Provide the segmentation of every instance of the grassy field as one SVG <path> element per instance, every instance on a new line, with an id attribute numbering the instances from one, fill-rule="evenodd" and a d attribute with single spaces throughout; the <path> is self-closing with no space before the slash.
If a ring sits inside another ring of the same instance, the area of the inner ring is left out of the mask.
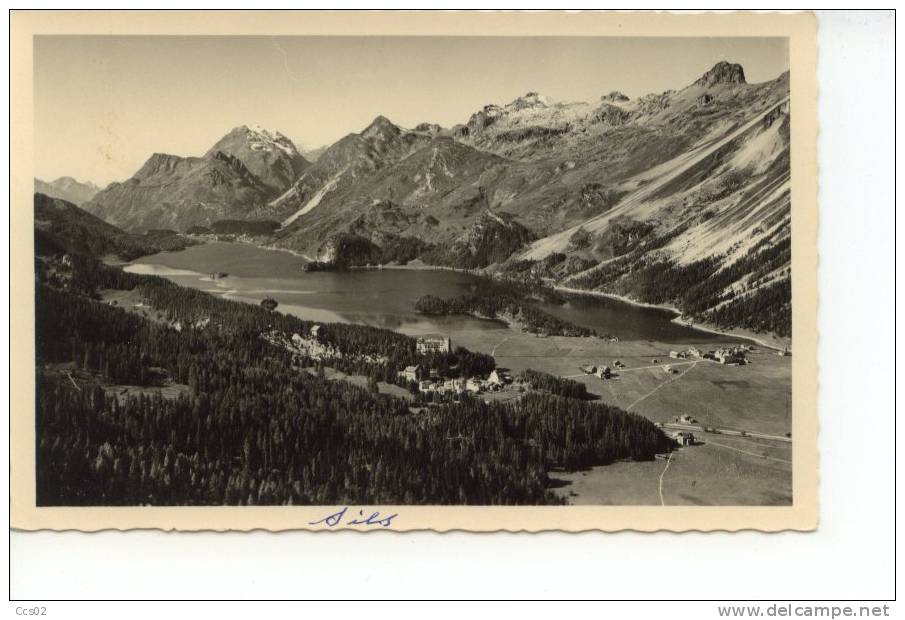
<path id="1" fill-rule="evenodd" d="M 146 386 L 107 384 L 103 385 L 103 389 L 107 394 L 116 396 L 120 403 L 124 402 L 130 397 L 136 397 L 140 395 L 151 396 L 159 396 L 165 399 L 172 400 L 176 399 L 181 395 L 192 395 L 191 388 L 187 385 L 169 382 L 161 386 Z"/>
<path id="2" fill-rule="evenodd" d="M 187 385 L 176 383 L 166 378 L 160 386 L 145 386 L 118 384 L 108 384 L 103 382 L 103 378 L 97 372 L 81 370 L 74 362 L 46 364 L 38 367 L 38 372 L 57 377 L 68 381 L 73 389 L 83 390 L 98 384 L 108 395 L 115 396 L 122 404 L 127 398 L 141 395 L 150 396 L 159 396 L 165 399 L 174 400 L 181 395 L 191 395 L 191 388 Z"/>
<path id="3" fill-rule="evenodd" d="M 157 323 L 169 325 L 164 316 L 160 311 L 152 307 L 144 301 L 138 289 L 130 290 L 108 289 L 99 291 L 102 301 L 110 305 L 119 307 L 128 312 L 133 313 Z"/>
<path id="4" fill-rule="evenodd" d="M 759 347 L 749 355 L 749 366 L 728 366 L 705 360 L 688 361 L 670 359 L 668 353 L 677 346 L 649 341 L 609 342 L 597 338 L 536 337 L 511 330 L 491 340 L 485 331 L 453 333 L 454 344 L 495 355 L 498 365 L 517 371 L 532 368 L 583 382 L 601 401 L 622 407 L 657 422 L 670 422 L 680 415 L 689 414 L 705 426 L 782 436 L 791 431 L 791 359 Z M 791 443 L 704 433 L 695 433 L 698 444 L 677 450 L 663 479 L 663 501 L 667 505 L 772 505 L 792 503 Z M 658 460 L 651 462 L 622 462 L 585 471 L 552 473 L 558 494 L 574 504 L 661 505 L 659 480 L 666 463 Z M 582 374 L 580 366 L 605 364 L 611 366 L 617 358 L 626 365 L 614 379 L 604 380 Z M 662 368 L 669 363 L 680 374 L 669 374 Z M 716 345 L 696 344 L 703 351 Z"/>
<path id="5" fill-rule="evenodd" d="M 689 414 L 701 423 L 710 426 L 779 435 L 791 432 L 791 358 L 779 356 L 763 348 L 748 354 L 751 364 L 744 366 L 723 365 L 707 360 L 690 361 L 669 359 L 670 344 L 643 341 L 609 343 L 601 339 L 560 337 L 538 338 L 511 330 L 496 341 L 488 341 L 487 332 L 463 332 L 454 336 L 456 343 L 475 350 L 493 353 L 499 365 L 516 372 L 530 368 L 580 381 L 604 401 L 643 415 L 656 422 L 668 422 L 681 415 Z M 626 365 L 613 379 L 605 380 L 583 374 L 580 366 L 605 364 L 611 366 L 617 358 Z M 680 371 L 678 375 L 668 374 L 663 368 L 667 364 Z M 707 345 L 698 345 L 703 350 Z"/>
<path id="6" fill-rule="evenodd" d="M 489 332 L 485 330 L 460 330 L 451 334 L 454 345 L 495 355 L 498 365 L 515 373 L 531 368 L 580 381 L 603 402 L 613 404 L 665 424 L 686 413 L 705 426 L 781 436 L 791 432 L 791 359 L 759 346 L 749 357 L 751 364 L 737 368 L 705 360 L 688 361 L 669 359 L 669 351 L 678 346 L 650 341 L 623 341 L 612 343 L 599 338 L 537 337 L 512 329 Z M 791 443 L 695 432 L 700 443 L 674 452 L 665 474 L 666 461 L 617 463 L 584 471 L 551 473 L 557 494 L 576 504 L 647 505 L 786 505 L 792 502 L 791 465 Z M 157 321 L 166 322 L 156 310 L 143 305 L 135 292 L 103 291 L 104 300 Z M 579 367 L 590 365 L 613 365 L 617 359 L 626 365 L 610 381 L 583 374 Z M 379 392 L 413 400 L 406 389 L 382 382 L 378 384 Z M 328 377 L 347 380 L 365 387 L 368 379 L 327 369 Z M 519 397 L 514 390 L 482 396 L 493 401 Z M 184 386 L 157 388 L 166 397 L 174 398 Z M 717 345 L 698 343 L 697 348 L 707 350 Z M 666 373 L 663 366 L 668 364 L 680 373 Z M 110 386 L 109 390 L 121 391 L 128 386 Z"/>
<path id="7" fill-rule="evenodd" d="M 368 377 L 361 375 L 351 375 L 335 369 L 331 367 L 326 367 L 324 377 L 329 380 L 344 380 L 363 388 L 368 388 Z M 381 381 L 378 384 L 378 392 L 382 394 L 386 394 L 405 399 L 409 401 L 413 401 L 414 397 L 408 390 L 396 385 Z M 307 367 L 306 371 L 315 376 L 317 372 L 315 367 Z"/>
<path id="8" fill-rule="evenodd" d="M 791 466 L 791 446 L 762 441 L 721 437 L 711 440 L 709 435 L 704 435 L 702 444 L 684 447 L 672 453 L 668 470 L 665 461 L 623 462 L 576 472 L 555 472 L 551 474 L 557 486 L 553 491 L 573 504 L 619 505 L 790 505 L 792 501 Z M 662 501 L 660 481 L 662 473 Z M 768 458 L 754 455 L 765 454 Z"/>

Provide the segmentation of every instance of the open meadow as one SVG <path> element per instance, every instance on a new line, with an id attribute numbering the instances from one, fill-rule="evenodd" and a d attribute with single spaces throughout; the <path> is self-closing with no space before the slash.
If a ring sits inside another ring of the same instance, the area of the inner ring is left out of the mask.
<path id="1" fill-rule="evenodd" d="M 646 341 L 610 342 L 595 338 L 539 337 L 510 330 L 492 342 L 485 332 L 463 332 L 452 335 L 456 344 L 494 354 L 498 364 L 515 372 L 531 368 L 582 382 L 603 402 L 614 404 L 659 423 L 673 423 L 678 416 L 689 415 L 698 422 L 691 425 L 780 437 L 776 440 L 694 431 L 696 444 L 674 451 L 667 470 L 665 461 L 615 463 L 585 471 L 552 473 L 558 494 L 574 504 L 757 505 L 790 504 L 792 500 L 791 443 L 786 438 L 791 431 L 791 358 L 777 355 L 775 351 L 758 346 L 747 355 L 751 363 L 743 366 L 725 365 L 709 360 L 671 360 L 669 351 L 691 347 Z M 625 364 L 609 381 L 582 373 L 581 366 L 606 364 L 612 367 L 616 359 Z M 718 347 L 714 343 L 695 345 L 702 350 Z M 663 368 L 667 365 L 679 372 L 673 375 Z M 660 476 L 664 474 L 661 499 Z"/>

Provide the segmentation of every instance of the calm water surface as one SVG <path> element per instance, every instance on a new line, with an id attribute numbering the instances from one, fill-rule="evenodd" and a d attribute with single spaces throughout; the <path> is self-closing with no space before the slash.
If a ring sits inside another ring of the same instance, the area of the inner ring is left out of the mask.
<path id="1" fill-rule="evenodd" d="M 311 320 L 361 323 L 395 330 L 412 335 L 437 332 L 451 334 L 459 330 L 476 329 L 495 331 L 508 329 L 502 322 L 465 317 L 425 317 L 414 312 L 415 300 L 426 294 L 449 297 L 478 290 L 481 280 L 469 274 L 438 270 L 355 270 L 344 272 L 303 272 L 304 259 L 282 251 L 268 250 L 247 244 L 229 243 L 208 243 L 177 252 L 169 252 L 143 257 L 124 267 L 128 272 L 163 276 L 179 284 L 222 295 L 226 298 L 257 304 L 268 295 L 278 301 L 280 311 Z M 678 343 L 691 342 L 726 341 L 731 339 L 675 324 L 669 311 L 635 306 L 617 300 L 575 296 L 564 305 L 538 304 L 540 308 L 560 318 L 629 340 L 653 340 Z M 217 272 L 229 273 L 227 277 L 213 280 L 210 275 Z"/>

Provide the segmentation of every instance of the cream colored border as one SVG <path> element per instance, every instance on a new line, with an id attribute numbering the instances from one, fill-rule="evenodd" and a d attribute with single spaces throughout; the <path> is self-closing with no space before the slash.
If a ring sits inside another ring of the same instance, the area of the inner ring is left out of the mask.
<path id="1" fill-rule="evenodd" d="M 306 524 L 336 510 L 322 507 L 86 508 L 36 508 L 34 482 L 34 304 L 32 228 L 33 150 L 32 36 L 36 34 L 174 34 L 293 35 L 645 36 L 693 36 L 788 37 L 790 41 L 792 127 L 793 333 L 793 505 L 789 507 L 377 507 L 383 513 L 399 513 L 390 530 L 421 530 L 518 531 L 653 530 L 809 530 L 816 529 L 818 476 L 816 393 L 817 387 L 816 343 L 817 191 L 816 134 L 816 20 L 812 14 L 705 14 L 683 15 L 647 13 L 394 12 L 164 12 L 14 11 L 11 16 L 10 64 L 11 198 L 10 206 L 11 298 L 17 301 L 11 309 L 11 362 L 10 457 L 11 527 L 22 529 L 86 530 L 145 528 L 188 530 L 315 529 Z"/>

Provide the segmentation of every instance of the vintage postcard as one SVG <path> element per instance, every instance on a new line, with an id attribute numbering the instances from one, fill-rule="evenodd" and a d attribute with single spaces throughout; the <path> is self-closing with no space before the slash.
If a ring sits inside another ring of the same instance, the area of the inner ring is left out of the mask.
<path id="1" fill-rule="evenodd" d="M 337 530 L 377 531 L 808 530 L 817 527 L 816 292 L 816 22 L 810 13 L 665 14 L 600 12 L 18 12 L 12 14 L 11 161 L 12 334 L 11 461 L 12 526 L 20 529 Z"/>

